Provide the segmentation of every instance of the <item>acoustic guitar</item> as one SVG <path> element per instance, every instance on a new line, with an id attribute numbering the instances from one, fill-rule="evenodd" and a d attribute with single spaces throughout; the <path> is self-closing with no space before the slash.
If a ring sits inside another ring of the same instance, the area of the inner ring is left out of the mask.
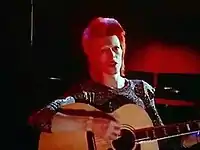
<path id="1" fill-rule="evenodd" d="M 111 141 L 106 141 L 98 137 L 94 134 L 94 139 L 97 150 L 159 150 L 157 141 L 178 136 L 185 135 L 193 133 L 200 131 L 200 120 L 192 121 L 183 123 L 161 126 L 154 127 L 152 122 L 145 110 L 138 106 L 133 104 L 128 104 L 124 105 L 116 110 L 110 114 L 106 114 L 87 104 L 79 103 L 71 104 L 62 107 L 62 113 L 83 117 L 90 115 L 97 118 L 105 118 L 107 117 L 116 118 L 117 115 L 117 120 L 122 124 L 121 135 L 117 140 Z M 39 150 L 88 150 L 88 145 L 86 135 L 87 131 L 84 130 L 80 131 L 73 132 L 53 133 L 41 133 L 39 143 Z"/>

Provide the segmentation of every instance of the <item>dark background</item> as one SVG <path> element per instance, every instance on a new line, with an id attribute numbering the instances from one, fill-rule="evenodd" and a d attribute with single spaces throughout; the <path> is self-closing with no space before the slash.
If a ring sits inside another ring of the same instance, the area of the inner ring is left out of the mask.
<path id="1" fill-rule="evenodd" d="M 37 133 L 33 132 L 27 125 L 27 119 L 29 115 L 60 95 L 73 84 L 88 77 L 86 62 L 84 55 L 81 50 L 80 40 L 82 31 L 86 26 L 89 20 L 96 16 L 100 16 L 113 17 L 119 20 L 126 30 L 127 34 L 128 54 L 130 50 L 129 47 L 134 48 L 141 47 L 150 42 L 158 40 L 168 44 L 177 44 L 189 46 L 199 50 L 200 46 L 200 34 L 199 24 L 200 14 L 198 2 L 192 1 L 182 2 L 184 1 L 161 1 L 163 2 L 153 1 L 149 2 L 145 1 L 134 1 L 130 3 L 122 1 L 111 1 L 113 2 L 97 1 L 90 2 L 84 1 L 80 2 L 62 0 L 58 1 L 53 1 L 41 0 L 34 3 L 34 38 L 32 48 L 30 45 L 30 3 L 17 2 L 13 5 L 7 4 L 10 9 L 4 12 L 6 17 L 4 18 L 8 24 L 6 30 L 2 29 L 2 37 L 6 40 L 2 44 L 8 57 L 3 63 L 4 66 L 2 71 L 9 72 L 1 75 L 8 78 L 5 88 L 11 93 L 14 100 L 15 108 L 16 121 L 13 128 L 16 132 L 18 137 L 15 141 L 15 149 L 23 150 L 34 149 L 38 146 L 36 141 Z M 170 99 L 185 99 L 189 101 L 199 102 L 199 92 L 194 85 L 199 86 L 199 76 L 193 77 L 194 81 L 187 84 L 191 92 L 186 93 L 192 93 L 193 98 L 185 94 L 177 96 L 172 94 L 171 97 L 167 97 L 168 94 L 162 92 L 162 88 L 167 84 L 171 83 L 170 86 L 179 87 L 185 89 L 182 85 L 183 81 L 189 80 L 189 76 L 177 82 L 177 75 L 169 77 L 162 74 L 158 76 L 158 83 L 161 87 L 158 96 Z M 165 105 L 158 105 L 158 108 L 165 122 L 168 123 L 179 121 L 184 121 L 189 119 L 198 118 L 199 110 L 192 107 L 176 107 Z M 132 77 L 136 76 L 147 80 L 151 85 L 153 76 L 152 73 L 144 73 L 137 76 L 137 71 Z M 53 80 L 49 80 L 49 77 L 60 77 L 61 81 Z"/>

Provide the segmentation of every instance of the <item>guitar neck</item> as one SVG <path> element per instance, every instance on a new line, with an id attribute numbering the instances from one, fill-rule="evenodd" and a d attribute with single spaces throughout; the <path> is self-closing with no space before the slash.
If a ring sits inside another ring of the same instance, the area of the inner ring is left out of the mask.
<path id="1" fill-rule="evenodd" d="M 199 130 L 200 132 L 200 120 L 195 120 L 197 121 L 193 121 L 182 123 L 169 125 L 163 126 L 154 127 L 146 128 L 139 129 L 135 131 L 134 132 L 136 136 L 136 142 L 141 143 L 146 142 L 150 142 L 156 140 L 161 140 L 170 138 L 180 136 L 189 134 L 198 132 Z"/>

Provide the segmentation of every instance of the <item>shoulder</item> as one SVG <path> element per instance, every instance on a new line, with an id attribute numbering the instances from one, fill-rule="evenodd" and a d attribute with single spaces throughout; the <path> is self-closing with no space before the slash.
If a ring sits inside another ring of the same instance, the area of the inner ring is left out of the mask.
<path id="1" fill-rule="evenodd" d="M 145 90 L 149 90 L 153 92 L 155 92 L 155 88 L 153 88 L 153 86 L 146 82 L 147 81 L 136 79 L 131 79 L 133 80 L 127 79 L 133 86 L 138 86 L 145 89 Z"/>
<path id="2" fill-rule="evenodd" d="M 149 89 L 149 92 L 155 93 L 155 88 L 153 88 L 153 86 L 146 82 L 147 81 L 142 80 L 143 84 L 145 90 L 148 91 Z"/>
<path id="3" fill-rule="evenodd" d="M 135 93 L 138 97 L 143 98 L 147 96 L 151 99 L 152 99 L 154 98 L 155 88 L 153 88 L 153 86 L 148 83 L 147 82 L 143 80 L 135 79 L 129 80 L 128 78 L 128 80 L 133 88 Z"/>

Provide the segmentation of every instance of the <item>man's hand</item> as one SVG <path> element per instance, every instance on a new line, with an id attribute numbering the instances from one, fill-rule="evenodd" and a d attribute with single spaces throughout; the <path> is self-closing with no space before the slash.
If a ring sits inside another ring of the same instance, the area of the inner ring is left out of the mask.
<path id="1" fill-rule="evenodd" d="M 118 122 L 107 119 L 95 118 L 93 119 L 91 119 L 90 126 L 95 135 L 100 137 L 106 140 L 113 140 L 117 139 L 120 135 L 120 131 L 121 127 L 119 123 Z"/>
<path id="2" fill-rule="evenodd" d="M 198 143 L 200 143 L 200 132 L 198 132 L 198 133 L 186 136 L 182 137 L 182 141 L 184 141 L 182 143 L 185 148 L 189 148 Z"/>

